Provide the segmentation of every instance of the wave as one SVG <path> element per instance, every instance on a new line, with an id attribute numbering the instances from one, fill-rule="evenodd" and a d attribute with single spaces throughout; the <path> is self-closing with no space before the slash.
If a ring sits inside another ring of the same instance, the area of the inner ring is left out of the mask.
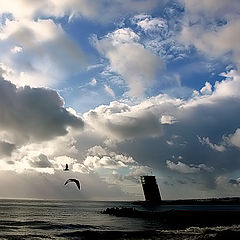
<path id="1" fill-rule="evenodd" d="M 161 230 L 139 231 L 82 231 L 68 232 L 57 235 L 60 237 L 69 238 L 73 240 L 76 239 L 82 239 L 89 240 L 93 239 L 104 240 L 108 239 L 115 240 L 147 240 L 151 239 L 160 240 L 180 240 L 178 239 L 185 240 L 217 240 L 236 239 L 240 239 L 240 229 L 238 225 L 237 229 L 232 228 L 216 229 L 209 229 L 193 228 L 189 228 L 185 230 Z"/>
<path id="2" fill-rule="evenodd" d="M 84 224 L 72 224 L 54 223 L 46 221 L 16 221 L 10 220 L 12 221 L 6 221 L 0 220 L 0 229 L 6 229 L 10 228 L 13 229 L 13 228 L 17 229 L 17 227 L 23 227 L 23 226 L 27 227 L 31 229 L 50 230 L 56 230 L 75 229 L 90 229 L 88 230 L 98 229 L 98 227 L 90 225 Z"/>

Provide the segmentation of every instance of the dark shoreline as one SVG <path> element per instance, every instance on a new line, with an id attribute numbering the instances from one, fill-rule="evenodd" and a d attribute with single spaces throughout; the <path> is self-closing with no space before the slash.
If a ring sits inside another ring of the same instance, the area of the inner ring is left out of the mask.
<path id="1" fill-rule="evenodd" d="M 227 197 L 225 198 L 216 198 L 198 199 L 188 199 L 170 200 L 162 200 L 158 202 L 140 201 L 136 201 L 132 202 L 133 204 L 146 206 L 163 205 L 240 205 L 240 197 Z"/>
<path id="2" fill-rule="evenodd" d="M 134 208 L 108 208 L 101 213 L 107 214 L 119 217 L 143 218 L 146 219 L 153 219 L 156 221 L 160 222 L 164 225 L 169 226 L 176 228 L 179 228 L 193 226 L 210 226 L 225 225 L 240 224 L 240 211 L 215 211 L 209 210 L 211 211 L 195 210 L 171 210 L 162 212 L 152 211 L 147 211 L 137 210 Z"/>
<path id="3" fill-rule="evenodd" d="M 179 229 L 192 226 L 198 226 L 202 227 L 207 226 L 229 225 L 236 224 L 240 224 L 240 208 L 228 210 L 221 208 L 221 204 L 223 206 L 240 206 L 240 198 L 223 198 L 219 199 L 201 199 L 179 200 L 173 200 L 157 202 L 133 202 L 132 204 L 136 206 L 140 206 L 143 208 L 139 209 L 134 207 L 120 207 L 107 208 L 100 213 L 107 214 L 119 217 L 141 218 L 148 219 L 153 219 L 158 222 L 164 225 L 172 228 Z M 194 206 L 201 206 L 201 208 L 199 209 L 194 208 L 186 210 L 187 209 L 175 209 L 174 206 L 187 206 L 185 205 Z M 168 205 L 173 208 L 169 210 L 159 211 L 159 207 Z M 211 206 L 219 206 L 219 209 L 212 209 Z"/>

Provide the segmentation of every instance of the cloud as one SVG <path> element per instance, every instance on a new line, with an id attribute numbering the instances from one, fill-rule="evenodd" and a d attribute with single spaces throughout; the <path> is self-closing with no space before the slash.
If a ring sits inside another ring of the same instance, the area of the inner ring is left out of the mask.
<path id="1" fill-rule="evenodd" d="M 61 26 L 54 23 L 53 20 L 48 19 L 43 20 L 39 19 L 35 21 L 25 20 L 20 21 L 12 20 L 7 20 L 0 33 L 0 48 L 2 52 L 0 59 L 1 67 L 4 72 L 4 77 L 19 86 L 29 85 L 34 86 L 55 86 L 69 76 L 80 71 L 79 66 L 83 66 L 85 57 L 81 50 L 79 45 L 74 42 L 64 31 Z"/>
<path id="2" fill-rule="evenodd" d="M 173 101 L 169 99 L 169 100 L 163 96 L 159 96 L 150 100 L 147 100 L 140 104 L 132 107 L 126 104 L 118 102 L 113 102 L 108 106 L 102 105 L 95 109 L 90 111 L 84 115 L 86 122 L 100 134 L 110 137 L 110 138 L 122 140 L 123 139 L 128 139 L 140 137 L 160 136 L 162 132 L 162 127 L 160 122 L 162 117 L 157 105 L 159 100 L 160 107 L 162 111 L 166 110 L 171 111 L 171 109 L 176 109 L 174 105 L 179 103 Z"/>
<path id="3" fill-rule="evenodd" d="M 6 0 L 2 0 L 0 6 L 0 12 L 5 13 L 5 12 L 13 14 L 17 19 L 35 18 L 39 16 L 44 17 L 60 17 L 69 16 L 69 22 L 75 17 L 82 17 L 100 22 L 104 22 L 112 20 L 129 14 L 130 13 L 139 13 L 145 11 L 150 11 L 154 9 L 160 2 L 156 0 L 140 0 L 136 1 L 132 0 L 127 0 L 123 2 L 119 0 L 114 1 L 104 0 L 94 0 L 90 2 L 86 0 L 76 0 L 68 1 L 64 0 L 60 2 L 53 0 L 42 0 L 41 2 L 35 3 L 31 1 L 25 0 L 13 0 L 10 2 Z M 165 3 L 162 0 L 161 3 Z"/>
<path id="4" fill-rule="evenodd" d="M 204 14 L 204 17 L 223 17 L 234 14 L 238 14 L 239 9 L 240 9 L 238 0 L 204 0 L 200 1 L 194 0 L 180 0 L 180 2 L 183 2 L 187 13 L 195 14 Z"/>
<path id="5" fill-rule="evenodd" d="M 216 151 L 217 151 L 221 152 L 226 151 L 226 147 L 223 145 L 219 145 L 211 143 L 208 137 L 204 137 L 202 138 L 198 136 L 198 139 L 200 143 L 207 145 L 212 149 Z"/>
<path id="6" fill-rule="evenodd" d="M 194 165 L 194 164 L 187 165 L 180 161 L 177 162 L 179 163 L 175 163 L 169 160 L 167 160 L 166 163 L 168 168 L 175 171 L 182 173 L 192 174 L 195 173 L 202 171 L 200 170 L 210 171 L 210 173 L 213 169 L 211 166 L 211 168 L 206 166 L 205 164 Z"/>
<path id="7" fill-rule="evenodd" d="M 97 81 L 94 77 L 89 84 L 92 86 L 96 86 L 97 85 Z"/>
<path id="8" fill-rule="evenodd" d="M 53 90 L 44 88 L 32 88 L 28 86 L 18 88 L 13 84 L 0 78 L 0 136 L 7 141 L 18 144 L 30 141 L 40 141 L 53 139 L 54 137 L 67 135 L 69 126 L 80 130 L 83 126 L 83 122 L 81 118 L 72 114 L 64 108 L 64 102 L 57 92 Z"/>
<path id="9" fill-rule="evenodd" d="M 38 157 L 37 161 L 33 161 L 31 165 L 34 167 L 39 168 L 47 168 L 52 166 L 52 165 L 48 159 L 48 157 L 46 155 L 42 154 L 41 153 Z"/>
<path id="10" fill-rule="evenodd" d="M 10 142 L 0 141 L 0 157 L 3 156 L 11 156 L 12 151 L 15 149 L 15 144 L 9 143 Z"/>
<path id="11" fill-rule="evenodd" d="M 193 0 L 195 1 L 184 0 L 185 8 L 185 18 L 184 23 L 180 37 L 181 42 L 187 45 L 193 45 L 199 50 L 205 53 L 206 56 L 218 58 L 223 56 L 227 56 L 232 62 L 236 64 L 239 69 L 240 64 L 239 59 L 240 55 L 239 40 L 240 33 L 238 27 L 240 22 L 239 11 L 240 9 L 238 0 L 233 0 L 229 1 L 225 0 L 215 1 L 217 0 L 205 1 L 205 0 L 200 2 Z"/>
<path id="12" fill-rule="evenodd" d="M 174 179 L 183 181 L 197 189 L 204 189 L 208 195 L 212 191 L 218 191 L 216 178 L 223 174 L 230 174 L 240 168 L 240 165 L 236 157 L 238 153 L 239 149 L 233 146 L 233 142 L 237 146 L 239 119 L 240 114 L 239 109 L 239 92 L 240 79 L 236 71 L 231 71 L 221 75 L 225 78 L 211 87 L 206 83 L 208 91 L 203 91 L 185 100 L 176 98 L 172 98 L 163 94 L 147 99 L 135 104 L 131 103 L 114 101 L 107 105 L 102 105 L 84 114 L 83 117 L 89 128 L 93 130 L 96 135 L 104 137 L 109 144 L 108 146 L 131 156 L 141 166 L 147 166 L 154 169 L 163 177 L 171 175 L 173 180 L 167 180 L 175 189 L 178 184 Z M 186 180 L 183 173 L 195 174 L 195 181 Z M 181 159 L 172 158 L 173 154 L 175 156 L 181 156 Z M 168 165 L 166 165 L 166 159 L 168 159 Z M 209 151 L 210 148 L 215 151 Z M 236 141 L 232 140 L 236 137 Z"/>
<path id="13" fill-rule="evenodd" d="M 105 84 L 104 87 L 105 91 L 114 98 L 115 98 L 115 94 L 113 90 L 112 90 L 110 86 L 109 88 L 109 86 Z"/>
<path id="14" fill-rule="evenodd" d="M 136 30 L 135 30 L 139 37 L 141 43 L 144 47 L 152 52 L 158 56 L 166 62 L 170 62 L 172 60 L 177 60 L 182 59 L 189 54 L 189 49 L 178 41 L 178 36 L 180 31 L 182 27 L 182 21 L 184 14 L 182 11 L 178 11 L 177 8 L 181 6 L 175 2 L 171 2 L 171 4 L 169 0 L 169 4 L 165 8 L 164 18 L 154 17 L 150 15 L 144 14 L 136 15 L 131 18 L 131 23 Z M 170 78 L 169 75 L 165 75 Z"/>
<path id="15" fill-rule="evenodd" d="M 160 18 L 153 18 L 149 15 L 137 15 L 132 19 L 133 23 L 135 23 L 141 28 L 145 31 L 159 31 L 159 29 L 167 27 L 166 22 L 164 19 Z"/>
<path id="16" fill-rule="evenodd" d="M 235 132 L 232 134 L 227 135 L 229 136 L 224 137 L 224 141 L 231 146 L 236 146 L 234 147 L 240 148 L 240 130 L 238 127 Z"/>
<path id="17" fill-rule="evenodd" d="M 108 150 L 107 149 L 100 146 L 95 146 L 89 149 L 85 160 L 83 161 L 83 165 L 91 170 L 97 170 L 98 168 L 115 169 L 124 168 L 128 167 L 129 163 L 131 165 L 136 163 L 134 159 L 133 158 L 129 156 L 125 156 L 122 154 L 117 154 Z"/>
<path id="18" fill-rule="evenodd" d="M 137 183 L 139 183 L 140 177 L 140 176 L 152 174 L 153 170 L 151 167 L 145 166 L 133 166 L 132 169 L 132 171 L 125 176 L 124 179 L 127 179 L 133 181 Z"/>
<path id="19" fill-rule="evenodd" d="M 130 106 L 125 103 L 121 103 L 116 101 L 109 104 L 100 106 L 84 114 L 85 121 L 101 135 L 106 136 L 112 139 L 124 140 L 134 138 L 144 137 L 144 138 L 164 136 L 164 133 L 168 133 L 169 125 L 175 130 L 174 126 L 184 128 L 186 134 L 190 134 L 190 129 L 194 129 L 195 133 L 202 133 L 198 136 L 203 136 L 209 132 L 217 134 L 219 128 L 223 127 L 222 124 L 228 119 L 237 124 L 235 119 L 238 115 L 237 104 L 239 97 L 239 87 L 240 79 L 236 72 L 230 72 L 223 81 L 216 83 L 211 94 L 199 95 L 184 101 L 176 98 L 171 98 L 166 95 L 161 95 L 147 99 L 138 104 Z M 220 139 L 224 135 L 229 128 L 227 123 L 222 129 Z M 212 147 L 223 150 L 223 147 L 217 148 L 217 145 L 212 145 Z M 223 108 L 226 112 L 226 115 L 222 115 Z M 174 135 L 183 135 L 182 130 L 180 134 L 175 133 Z M 231 128 L 231 132 L 234 130 Z M 197 134 L 194 136 L 197 138 Z"/>
<path id="20" fill-rule="evenodd" d="M 205 95 L 206 94 L 211 94 L 212 92 L 212 85 L 208 82 L 206 82 L 204 87 L 200 89 L 201 94 Z"/>
<path id="21" fill-rule="evenodd" d="M 160 58 L 147 49 L 141 44 L 137 43 L 138 37 L 132 30 L 128 28 L 119 29 L 112 33 L 107 35 L 103 38 L 99 40 L 95 38 L 93 41 L 98 51 L 105 57 L 109 60 L 111 71 L 115 72 L 122 76 L 129 88 L 129 95 L 137 97 L 142 97 L 147 89 L 147 88 L 151 87 L 155 79 L 157 72 L 164 66 Z"/>
<path id="22" fill-rule="evenodd" d="M 230 175 L 240 168 L 239 160 L 235 157 L 240 153 L 234 138 L 238 139 L 239 100 L 240 96 L 238 89 L 240 79 L 235 70 L 224 74 L 224 79 L 212 86 L 212 92 L 207 94 L 198 94 L 186 100 L 174 98 L 161 94 L 138 103 L 113 101 L 108 105 L 102 105 L 84 114 L 82 121 L 74 111 L 65 109 L 63 101 L 55 91 L 49 89 L 24 87 L 18 88 L 14 85 L 3 80 L 1 82 L 1 102 L 9 102 L 0 108 L 6 112 L 0 116 L 11 116 L 11 121 L 7 121 L 9 132 L 1 132 L 1 140 L 14 145 L 5 155 L 1 155 L 1 163 L 2 169 L 21 172 L 34 171 L 56 175 L 68 162 L 72 172 L 79 176 L 95 174 L 101 175 L 103 181 L 111 185 L 118 184 L 126 191 L 126 185 L 136 189 L 136 183 L 139 174 L 143 174 L 153 170 L 162 177 L 162 182 L 167 181 L 173 190 L 182 185 L 179 181 L 185 182 L 188 187 L 181 193 L 187 196 L 198 195 L 203 188 L 207 196 L 220 190 L 217 178 L 223 175 Z M 209 143 L 214 147 L 219 145 L 211 142 L 221 143 L 227 151 L 209 151 Z M 13 122 L 12 112 L 19 118 L 24 111 L 24 122 Z M 24 130 L 31 118 L 31 124 L 38 124 L 26 131 Z M 163 183 L 163 189 L 170 198 L 175 194 L 168 191 Z M 45 117 L 49 120 L 50 116 L 56 116 L 48 123 Z M 24 140 L 22 136 L 27 136 L 31 141 Z M 201 136 L 201 140 L 206 144 L 199 142 L 197 136 Z M 83 131 L 76 131 L 82 129 L 83 120 L 85 124 Z M 40 128 L 43 135 L 37 135 Z M 208 136 L 208 141 L 204 140 L 203 136 Z M 10 139 L 10 132 L 15 137 Z M 58 126 L 53 125 L 56 119 Z M 37 99 L 33 101 L 30 95 Z M 22 102 L 27 103 L 22 108 Z M 193 187 L 195 192 L 189 192 Z M 37 122 L 41 118 L 41 124 Z M 194 173 L 194 179 L 190 176 Z M 46 126 L 48 131 L 44 131 Z M 15 138 L 20 136 L 20 140 Z"/>
<path id="23" fill-rule="evenodd" d="M 160 120 L 162 124 L 173 124 L 174 123 L 176 119 L 172 116 L 168 115 L 162 115 L 161 120 Z"/>
<path id="24" fill-rule="evenodd" d="M 239 191 L 240 184 L 239 183 L 239 179 L 234 179 L 224 176 L 218 176 L 216 180 L 218 191 L 220 194 L 224 196 L 224 194 L 228 193 L 227 197 L 228 196 L 231 196 L 236 197 L 236 191 Z"/>

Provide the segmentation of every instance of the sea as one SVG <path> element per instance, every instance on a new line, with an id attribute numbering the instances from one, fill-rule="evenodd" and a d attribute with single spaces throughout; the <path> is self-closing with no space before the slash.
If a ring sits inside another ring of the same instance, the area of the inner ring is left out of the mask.
<path id="1" fill-rule="evenodd" d="M 132 207 L 145 210 L 143 206 L 135 205 L 131 202 L 87 201 L 65 200 L 36 200 L 0 199 L 0 240 L 10 239 L 13 240 L 29 239 L 33 240 L 38 239 L 79 239 L 83 240 L 90 239 L 105 239 L 132 240 L 139 239 L 143 240 L 147 239 L 174 240 L 180 239 L 185 240 L 206 239 L 210 240 L 219 239 L 240 239 L 240 225 L 220 226 L 203 226 L 205 227 L 190 226 L 180 229 L 173 226 L 168 226 L 153 219 L 136 218 L 126 217 L 118 217 L 106 214 L 102 214 L 102 211 L 107 208 L 125 208 Z M 181 206 L 174 206 L 166 205 L 158 207 L 157 211 L 164 211 Z M 240 206 L 215 206 L 215 208 L 227 210 L 230 208 L 236 208 L 237 211 L 240 211 Z M 205 206 L 189 206 L 185 205 L 180 208 L 184 210 L 196 208 L 202 208 Z"/>

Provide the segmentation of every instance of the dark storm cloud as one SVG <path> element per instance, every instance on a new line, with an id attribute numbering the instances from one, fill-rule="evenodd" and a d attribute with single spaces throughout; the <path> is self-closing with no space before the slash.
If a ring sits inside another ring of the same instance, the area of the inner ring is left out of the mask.
<path id="1" fill-rule="evenodd" d="M 15 148 L 15 145 L 14 144 L 3 141 L 0 141 L 0 157 L 5 155 L 6 156 L 10 156 L 12 152 Z"/>
<path id="2" fill-rule="evenodd" d="M 82 119 L 72 114 L 65 109 L 63 100 L 56 91 L 44 88 L 32 88 L 28 86 L 18 88 L 13 84 L 0 78 L 0 131 L 8 132 L 12 137 L 16 136 L 20 142 L 28 139 L 41 141 L 51 139 L 57 136 L 62 136 L 68 133 L 67 127 L 81 128 L 83 127 L 83 123 Z"/>

